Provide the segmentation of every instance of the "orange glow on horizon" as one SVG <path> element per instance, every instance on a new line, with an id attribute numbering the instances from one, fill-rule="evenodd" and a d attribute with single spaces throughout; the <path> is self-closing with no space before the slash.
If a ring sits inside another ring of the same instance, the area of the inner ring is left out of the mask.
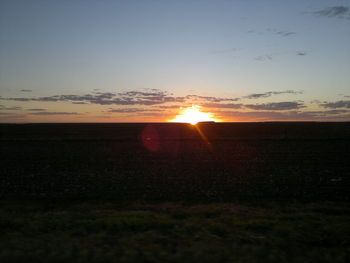
<path id="1" fill-rule="evenodd" d="M 192 105 L 191 107 L 187 107 L 181 110 L 181 112 L 178 116 L 177 114 L 174 119 L 170 120 L 170 122 L 176 122 L 189 123 L 193 125 L 197 124 L 199 122 L 212 121 L 216 122 L 220 120 L 214 118 L 214 114 L 212 113 L 207 112 L 203 112 L 200 110 L 200 106 L 196 105 Z"/>

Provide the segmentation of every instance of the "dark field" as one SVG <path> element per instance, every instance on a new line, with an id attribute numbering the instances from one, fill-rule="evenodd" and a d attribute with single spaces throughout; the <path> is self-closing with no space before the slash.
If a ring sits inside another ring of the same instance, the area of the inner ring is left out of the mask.
<path id="1" fill-rule="evenodd" d="M 18 198 L 95 199 L 172 201 L 230 201 L 237 198 L 251 200 L 255 198 L 286 199 L 302 199 L 345 200 L 349 199 L 350 151 L 350 123 L 262 123 L 240 124 L 216 123 L 218 124 L 203 124 L 198 126 L 211 144 L 205 142 L 193 125 L 179 124 L 52 124 L 1 125 L 1 142 L 0 193 L 2 198 Z"/>
<path id="2" fill-rule="evenodd" d="M 0 262 L 125 262 L 346 262 L 350 251 L 350 211 L 349 207 L 350 145 L 350 123 L 212 123 L 194 126 L 183 124 L 50 124 L 0 125 L 1 154 L 0 183 L 1 208 L 0 213 Z"/>

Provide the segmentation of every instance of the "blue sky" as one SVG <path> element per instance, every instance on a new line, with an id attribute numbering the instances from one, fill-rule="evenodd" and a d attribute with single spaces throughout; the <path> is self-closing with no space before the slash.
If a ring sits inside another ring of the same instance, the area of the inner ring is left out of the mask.
<path id="1" fill-rule="evenodd" d="M 91 121 L 165 121 L 177 112 L 177 106 L 185 106 L 195 103 L 203 106 L 205 110 L 213 112 L 227 121 L 308 120 L 350 120 L 350 1 L 320 0 L 287 1 L 279 0 L 146 0 L 134 1 L 102 0 L 88 1 L 60 0 L 31 1 L 1 0 L 0 7 L 0 122 Z M 251 98 L 250 94 L 265 94 Z M 197 95 L 195 100 L 187 95 Z M 126 93 L 134 90 L 140 93 Z M 222 98 L 214 103 L 214 98 Z M 76 97 L 64 97 L 72 94 Z"/>

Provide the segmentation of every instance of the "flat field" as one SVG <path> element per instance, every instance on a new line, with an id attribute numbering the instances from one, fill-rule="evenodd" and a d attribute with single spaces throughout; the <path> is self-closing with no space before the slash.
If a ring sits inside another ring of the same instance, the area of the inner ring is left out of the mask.
<path id="1" fill-rule="evenodd" d="M 0 195 L 4 198 L 18 198 L 95 199 L 173 201 L 229 201 L 239 198 L 251 200 L 263 198 L 282 199 L 332 199 L 343 200 L 349 198 L 350 148 L 350 123 L 214 123 L 194 126 L 185 124 L 46 124 L 0 125 L 1 137 Z"/>
<path id="2" fill-rule="evenodd" d="M 248 262 L 347 262 L 350 251 L 350 211 L 349 207 L 350 149 L 350 123 L 205 123 L 195 126 L 184 124 L 0 124 L 1 155 L 0 178 L 0 262 Z"/>

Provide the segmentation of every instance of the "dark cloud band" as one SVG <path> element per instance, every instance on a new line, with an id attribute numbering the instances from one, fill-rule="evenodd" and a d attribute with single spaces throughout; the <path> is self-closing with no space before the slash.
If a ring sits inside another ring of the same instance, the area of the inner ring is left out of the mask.
<path id="1" fill-rule="evenodd" d="M 327 102 L 319 105 L 322 107 L 327 108 L 334 108 L 332 109 L 339 108 L 350 108 L 350 100 L 346 101 L 340 100 L 342 101 L 331 102 Z"/>

